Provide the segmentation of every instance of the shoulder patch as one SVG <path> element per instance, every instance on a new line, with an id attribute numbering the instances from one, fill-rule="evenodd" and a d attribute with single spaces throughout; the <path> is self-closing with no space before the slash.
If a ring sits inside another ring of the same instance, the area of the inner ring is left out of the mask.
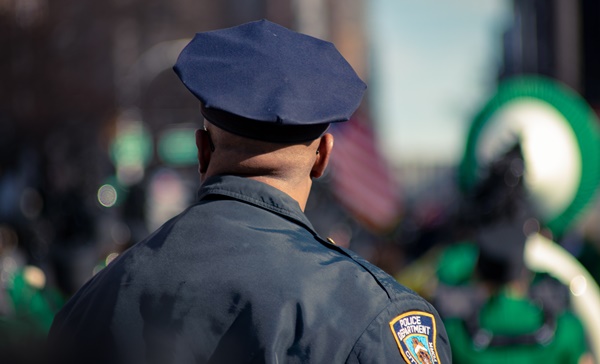
<path id="1" fill-rule="evenodd" d="M 389 324 L 395 340 L 406 363 L 415 364 L 441 364 L 438 358 L 436 343 L 436 327 L 434 315 L 421 311 L 409 311 L 394 318 Z"/>

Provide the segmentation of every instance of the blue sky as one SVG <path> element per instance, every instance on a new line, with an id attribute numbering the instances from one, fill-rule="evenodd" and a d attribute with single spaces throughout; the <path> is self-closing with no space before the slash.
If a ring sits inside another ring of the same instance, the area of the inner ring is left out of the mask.
<path id="1" fill-rule="evenodd" d="M 368 37 L 371 50 L 369 89 L 370 101 L 382 149 L 392 164 L 399 165 L 408 162 L 440 165 L 457 164 L 460 159 L 468 127 L 474 114 L 491 95 L 496 85 L 496 76 L 502 60 L 502 34 L 512 22 L 512 6 L 510 0 L 370 0 L 366 2 L 368 16 L 367 21 Z"/>

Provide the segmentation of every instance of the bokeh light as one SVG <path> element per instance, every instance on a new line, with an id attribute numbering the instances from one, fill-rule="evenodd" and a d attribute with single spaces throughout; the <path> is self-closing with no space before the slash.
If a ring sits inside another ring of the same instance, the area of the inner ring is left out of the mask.
<path id="1" fill-rule="evenodd" d="M 110 207 L 114 206 L 117 201 L 118 197 L 117 191 L 115 187 L 109 184 L 106 184 L 101 186 L 98 190 L 97 197 L 98 197 L 98 201 L 102 206 L 106 207 Z"/>

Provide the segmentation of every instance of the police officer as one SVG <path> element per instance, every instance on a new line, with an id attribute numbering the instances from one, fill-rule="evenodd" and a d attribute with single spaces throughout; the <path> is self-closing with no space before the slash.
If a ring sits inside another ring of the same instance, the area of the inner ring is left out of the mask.
<path id="1" fill-rule="evenodd" d="M 291 31 L 264 19 L 227 29 L 197 34 L 180 55 L 174 70 L 189 90 L 200 100 L 205 127 L 196 133 L 201 181 L 198 202 L 116 259 L 78 291 L 55 318 L 49 338 L 55 360 L 62 362 L 143 363 L 399 363 L 451 363 L 448 338 L 436 310 L 425 300 L 398 284 L 393 278 L 353 253 L 319 236 L 303 213 L 313 179 L 323 175 L 333 146 L 333 135 L 326 133 L 329 123 L 347 121 L 360 103 L 365 86 L 331 43 Z"/>

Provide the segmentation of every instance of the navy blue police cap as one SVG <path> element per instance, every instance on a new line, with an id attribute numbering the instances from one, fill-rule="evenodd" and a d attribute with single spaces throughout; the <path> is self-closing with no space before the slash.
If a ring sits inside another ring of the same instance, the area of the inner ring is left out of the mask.
<path id="1" fill-rule="evenodd" d="M 198 33 L 182 51 L 174 67 L 176 73 L 185 85 L 200 101 L 202 114 L 209 122 L 232 133 L 254 139 L 276 142 L 302 142 L 316 139 L 325 132 L 330 123 L 347 121 L 359 106 L 366 86 L 332 43 L 290 30 L 267 20 L 260 20 L 225 29 Z"/>

